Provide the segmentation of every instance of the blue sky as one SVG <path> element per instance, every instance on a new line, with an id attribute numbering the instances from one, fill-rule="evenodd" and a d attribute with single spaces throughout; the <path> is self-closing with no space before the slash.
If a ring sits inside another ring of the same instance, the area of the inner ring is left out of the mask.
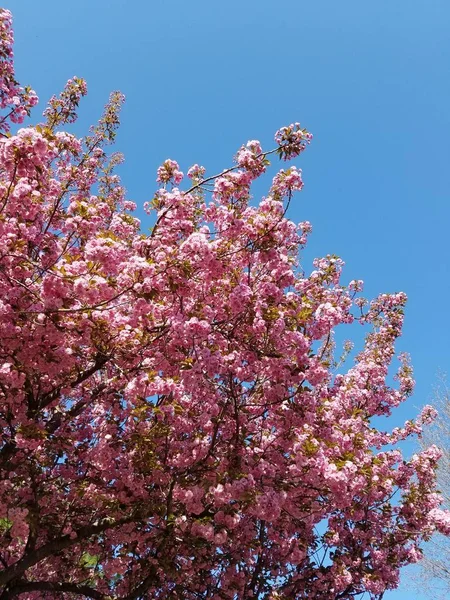
<path id="1" fill-rule="evenodd" d="M 184 172 L 193 163 L 205 164 L 210 175 L 231 164 L 232 155 L 247 139 L 260 139 L 267 149 L 273 147 L 273 133 L 281 126 L 298 120 L 315 135 L 310 148 L 294 163 L 303 169 L 305 188 L 293 203 L 289 215 L 294 221 L 311 220 L 314 230 L 302 263 L 307 270 L 313 257 L 337 253 L 347 262 L 343 280 L 364 279 L 366 296 L 402 290 L 409 296 L 404 334 L 398 349 L 411 352 L 417 383 L 415 396 L 397 412 L 389 425 L 397 425 L 414 415 L 418 407 L 431 401 L 440 372 L 450 371 L 449 318 L 450 275 L 449 270 L 450 175 L 449 162 L 450 118 L 450 3 L 446 0 L 379 0 L 375 2 L 323 0 L 229 0 L 222 2 L 211 0 L 79 0 L 75 2 L 11 0 L 4 5 L 14 13 L 17 75 L 22 82 L 34 86 L 43 103 L 74 74 L 88 79 L 89 94 L 81 108 L 80 132 L 98 116 L 112 89 L 120 89 L 127 97 L 117 144 L 128 160 L 121 172 L 130 197 L 140 205 L 153 196 L 156 167 L 168 157 L 178 160 Z M 426 597 L 406 587 L 407 574 L 399 590 L 384 596 L 388 600 Z"/>

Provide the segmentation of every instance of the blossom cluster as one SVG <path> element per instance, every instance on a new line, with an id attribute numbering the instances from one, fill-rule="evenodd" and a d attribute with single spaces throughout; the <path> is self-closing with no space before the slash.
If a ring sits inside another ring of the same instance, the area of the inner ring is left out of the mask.
<path id="1" fill-rule="evenodd" d="M 87 84 L 82 78 L 74 77 L 67 81 L 66 85 L 59 97 L 53 96 L 50 100 L 44 114 L 47 119 L 49 125 L 52 129 L 57 126 L 75 122 L 77 115 L 77 109 L 81 98 L 87 94 Z"/>
<path id="2" fill-rule="evenodd" d="M 183 173 L 179 170 L 179 166 L 177 162 L 173 160 L 168 159 L 158 168 L 157 175 L 157 181 L 160 183 L 167 183 L 171 181 L 176 185 L 177 185 L 182 181 L 183 177 Z"/>
<path id="3" fill-rule="evenodd" d="M 302 128 L 298 122 L 285 127 L 283 127 L 276 132 L 275 137 L 275 141 L 277 142 L 279 149 L 278 153 L 282 159 L 289 160 L 297 156 L 306 149 L 307 145 L 311 142 L 312 136 L 306 129 Z"/>
<path id="4" fill-rule="evenodd" d="M 0 11 L 0 109 L 8 109 L 6 115 L 0 117 L 0 132 L 8 132 L 10 129 L 9 121 L 15 124 L 23 122 L 27 115 L 29 115 L 31 108 L 37 104 L 38 98 L 34 90 L 28 87 L 21 87 L 15 78 L 15 74 L 13 56 L 13 46 L 14 40 L 12 26 L 12 16 L 9 10 L 1 8 Z"/>

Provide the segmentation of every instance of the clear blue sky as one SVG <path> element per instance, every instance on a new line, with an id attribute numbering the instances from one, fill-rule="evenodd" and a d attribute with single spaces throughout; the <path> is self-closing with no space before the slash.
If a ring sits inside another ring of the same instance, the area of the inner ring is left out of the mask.
<path id="1" fill-rule="evenodd" d="M 179 161 L 183 169 L 198 161 L 212 173 L 228 166 L 236 149 L 248 139 L 259 139 L 270 148 L 275 129 L 298 120 L 315 135 L 311 148 L 295 162 L 304 170 L 305 188 L 294 203 L 289 216 L 294 220 L 311 220 L 314 230 L 303 264 L 307 268 L 312 257 L 336 252 L 346 261 L 345 279 L 360 278 L 366 282 L 366 295 L 402 290 L 409 295 L 404 335 L 398 348 L 411 352 L 417 381 L 416 395 L 392 417 L 394 426 L 415 415 L 416 408 L 430 401 L 440 372 L 450 370 L 449 273 L 450 179 L 449 156 L 450 129 L 450 4 L 448 0 L 287 0 L 171 0 L 79 0 L 72 2 L 49 0 L 11 0 L 4 5 L 14 13 L 18 78 L 36 89 L 43 103 L 74 74 L 87 79 L 90 92 L 82 107 L 82 125 L 95 120 L 112 89 L 120 89 L 127 97 L 117 146 L 128 159 L 122 174 L 131 199 L 140 204 L 152 197 L 156 168 L 168 156 Z M 403 584 L 398 591 L 385 595 L 386 600 L 424 599 Z"/>

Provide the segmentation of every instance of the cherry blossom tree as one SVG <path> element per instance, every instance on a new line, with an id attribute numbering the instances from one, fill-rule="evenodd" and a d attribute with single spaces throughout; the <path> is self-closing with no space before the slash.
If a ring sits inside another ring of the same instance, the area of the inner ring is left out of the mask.
<path id="1" fill-rule="evenodd" d="M 271 156 L 287 161 L 303 153 L 312 136 L 297 123 L 278 130 L 274 149 L 265 152 L 255 140 L 238 149 L 234 165 L 215 176 L 196 164 L 184 176 L 176 162 L 168 159 L 157 171 L 158 189 L 145 207 L 152 229 L 145 235 L 114 169 L 122 158 L 106 151 L 114 138 L 122 96 L 114 92 L 99 123 L 82 140 L 63 130 L 75 120 L 77 105 L 87 89 L 83 79 L 71 78 L 60 96 L 51 98 L 42 123 L 10 132 L 10 123 L 22 123 L 38 100 L 34 92 L 17 84 L 13 67 L 11 14 L 1 9 L 0 92 L 2 138 L 0 148 L 0 599 L 82 598 L 130 600 L 147 599 L 351 599 L 365 595 L 375 600 L 399 584 L 399 568 L 420 558 L 420 544 L 435 532 L 450 533 L 450 515 L 441 509 L 434 478 L 439 452 L 434 445 L 405 460 L 396 443 L 418 433 L 434 415 L 430 406 L 403 427 L 387 433 L 374 426 L 373 418 L 387 415 L 413 392 L 413 379 L 407 356 L 400 355 L 395 385 L 390 385 L 390 366 L 396 358 L 394 343 L 401 333 L 405 294 L 384 294 L 369 302 L 361 297 L 362 281 L 341 282 L 342 260 L 332 255 L 316 260 L 309 275 L 300 270 L 298 259 L 311 227 L 307 221 L 296 225 L 284 216 L 294 193 L 303 189 L 302 173 L 294 165 L 278 171 L 260 203 L 251 202 L 251 184 L 269 169 Z M 367 329 L 367 339 L 352 363 L 336 361 L 332 334 L 337 326 L 351 328 L 359 324 Z"/>

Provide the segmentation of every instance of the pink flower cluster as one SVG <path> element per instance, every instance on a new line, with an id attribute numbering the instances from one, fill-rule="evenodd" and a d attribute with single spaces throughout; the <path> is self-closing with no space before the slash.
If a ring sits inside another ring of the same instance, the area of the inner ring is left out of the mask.
<path id="1" fill-rule="evenodd" d="M 182 181 L 183 177 L 183 173 L 179 170 L 179 166 L 177 162 L 172 160 L 168 159 L 158 168 L 157 175 L 157 182 L 165 184 L 171 181 L 176 185 L 177 185 Z"/>
<path id="2" fill-rule="evenodd" d="M 312 141 L 312 135 L 305 129 L 301 128 L 300 123 L 295 123 L 278 130 L 275 135 L 275 141 L 277 142 L 279 149 L 278 153 L 282 159 L 289 160 L 297 156 L 306 149 L 307 145 Z"/>
<path id="3" fill-rule="evenodd" d="M 77 115 L 77 110 L 81 97 L 87 95 L 87 84 L 82 78 L 74 77 L 67 81 L 66 85 L 59 97 L 53 96 L 50 100 L 48 106 L 44 112 L 44 114 L 50 127 L 53 128 L 57 126 L 75 122 Z"/>
<path id="4" fill-rule="evenodd" d="M 271 189 L 271 194 L 277 199 L 281 199 L 285 197 L 289 197 L 294 191 L 300 191 L 303 187 L 302 172 L 295 167 L 292 167 L 286 170 L 282 170 L 274 177 Z"/>
<path id="5" fill-rule="evenodd" d="M 23 88 L 18 83 L 15 78 L 14 64 L 13 59 L 13 45 L 14 41 L 12 27 L 12 16 L 9 10 L 1 8 L 0 11 L 0 109 L 7 109 L 7 114 L 0 118 L 0 132 L 8 132 L 10 128 L 8 121 L 16 124 L 23 122 L 27 115 L 29 115 L 31 108 L 38 103 L 38 98 L 34 90 L 28 87 Z"/>
<path id="6" fill-rule="evenodd" d="M 237 152 L 236 161 L 239 166 L 240 167 L 253 174 L 255 178 L 265 172 L 266 168 L 265 156 L 262 150 L 260 143 L 255 140 L 250 141 Z"/>
<path id="7" fill-rule="evenodd" d="M 196 164 L 189 168 L 189 169 L 187 173 L 188 178 L 192 180 L 197 183 L 201 181 L 204 177 L 206 171 L 204 167 L 200 166 Z"/>

